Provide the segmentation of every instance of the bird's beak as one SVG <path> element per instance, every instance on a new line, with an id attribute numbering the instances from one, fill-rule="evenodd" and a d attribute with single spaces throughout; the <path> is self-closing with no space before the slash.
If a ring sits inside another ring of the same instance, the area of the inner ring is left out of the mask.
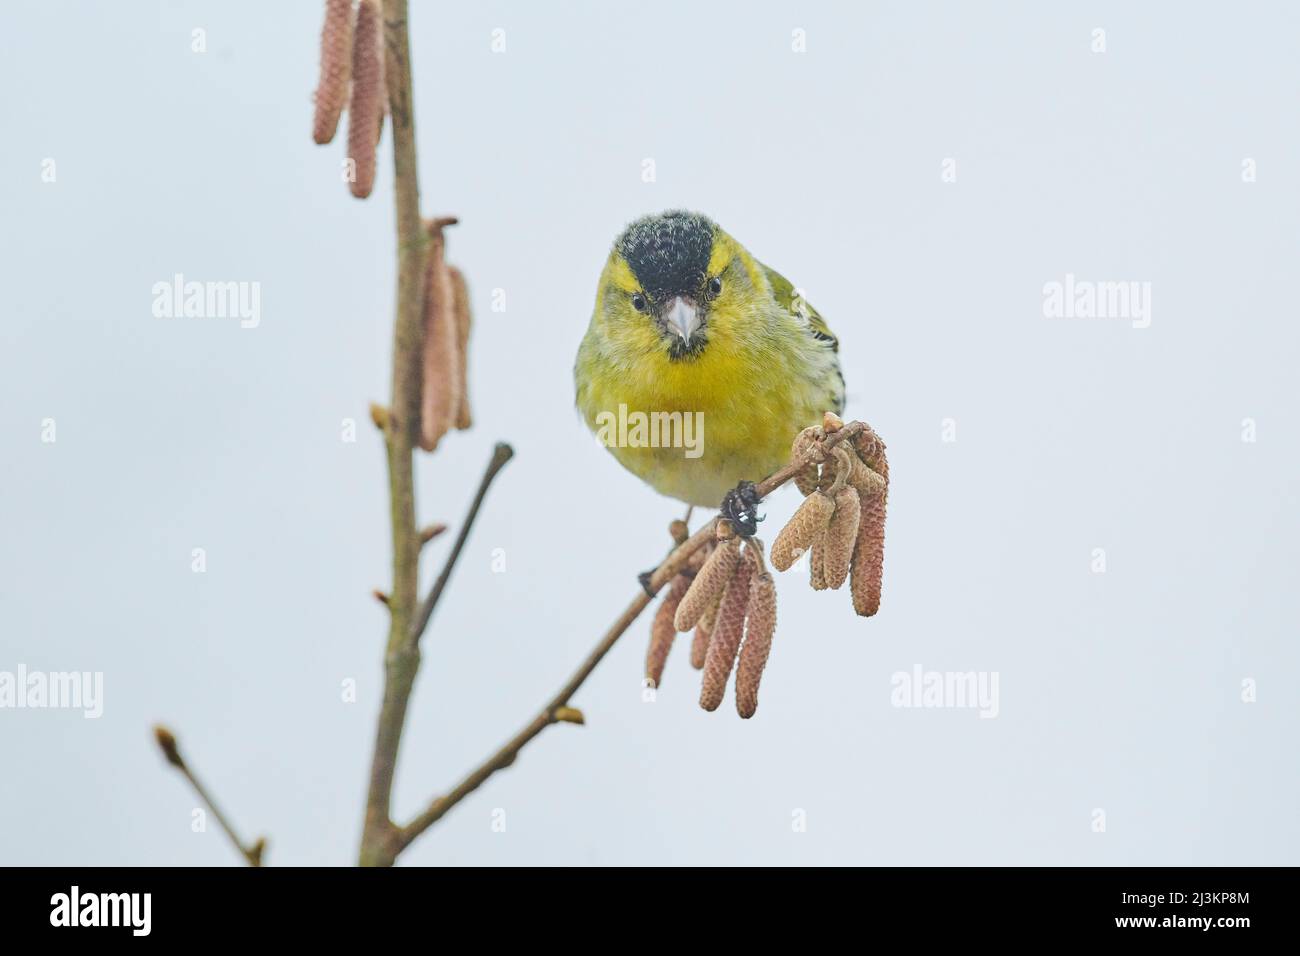
<path id="1" fill-rule="evenodd" d="M 701 323 L 696 305 L 691 301 L 681 296 L 677 296 L 669 304 L 664 315 L 664 319 L 668 327 L 679 336 L 684 343 L 689 341 Z"/>

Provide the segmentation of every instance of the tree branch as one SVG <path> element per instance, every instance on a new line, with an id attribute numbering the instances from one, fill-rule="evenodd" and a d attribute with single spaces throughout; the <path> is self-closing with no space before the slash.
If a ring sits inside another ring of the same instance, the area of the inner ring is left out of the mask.
<path id="1" fill-rule="evenodd" d="M 445 795 L 434 799 L 425 810 L 398 831 L 398 852 L 404 849 L 439 820 L 453 807 L 477 789 L 495 773 L 512 765 L 524 747 L 550 725 L 559 722 L 583 723 L 581 712 L 569 707 L 569 701 L 629 627 L 649 604 L 655 594 L 685 566 L 693 553 L 713 539 L 719 518 L 715 517 L 706 523 L 686 541 L 677 547 L 656 569 L 648 580 L 645 590 L 635 597 L 570 679 L 539 713 L 512 738 Z M 821 441 L 756 486 L 759 497 L 766 497 L 800 473 L 809 465 L 823 461 L 828 450 L 840 442 L 849 439 L 866 428 L 864 423 L 852 422 L 829 434 Z"/>
<path id="2" fill-rule="evenodd" d="M 175 736 L 170 730 L 161 725 L 155 725 L 154 730 L 155 738 L 164 756 L 170 764 L 178 769 L 187 780 L 221 827 L 231 842 L 251 867 L 261 867 L 263 854 L 266 846 L 266 837 L 260 837 L 253 845 L 247 845 L 240 839 L 227 819 L 217 806 L 207 790 L 199 781 L 181 756 Z"/>
<path id="3" fill-rule="evenodd" d="M 389 595 L 390 625 L 386 651 L 384 691 L 374 748 L 360 853 L 361 865 L 389 865 L 393 862 L 395 829 L 390 816 L 391 791 L 402 731 L 419 661 L 418 649 L 411 637 L 411 625 L 417 602 L 420 534 L 416 527 L 413 458 L 419 424 L 422 372 L 424 273 L 429 240 L 420 215 L 406 0 L 383 0 L 384 66 L 393 143 L 398 265 L 397 300 L 393 350 L 392 398 L 385 430 L 390 490 L 390 516 L 393 551 L 393 585 Z"/>
<path id="4" fill-rule="evenodd" d="M 510 445 L 498 442 L 495 447 L 472 503 L 442 570 L 425 600 L 420 606 L 412 626 L 411 640 L 418 642 L 424 632 L 448 582 L 451 573 L 460 555 L 489 487 L 496 476 L 514 454 Z"/>

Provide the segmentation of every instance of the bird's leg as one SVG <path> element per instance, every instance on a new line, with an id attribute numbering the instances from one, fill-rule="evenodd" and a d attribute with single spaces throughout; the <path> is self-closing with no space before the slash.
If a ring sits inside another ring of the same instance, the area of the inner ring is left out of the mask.
<path id="1" fill-rule="evenodd" d="M 729 522 L 733 531 L 740 537 L 747 538 L 754 536 L 757 532 L 757 523 L 764 518 L 757 514 L 757 508 L 762 499 L 757 492 L 757 487 L 752 481 L 742 480 L 737 486 L 726 494 L 719 508 L 720 516 Z"/>

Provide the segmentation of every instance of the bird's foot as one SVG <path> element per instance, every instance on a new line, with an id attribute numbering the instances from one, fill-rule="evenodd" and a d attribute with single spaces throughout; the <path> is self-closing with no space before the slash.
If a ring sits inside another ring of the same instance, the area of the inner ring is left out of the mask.
<path id="1" fill-rule="evenodd" d="M 740 537 L 747 538 L 754 536 L 757 532 L 757 523 L 764 518 L 757 514 L 757 508 L 762 499 L 758 494 L 756 485 L 750 481 L 741 481 L 737 486 L 726 494 L 719 508 L 720 516 L 729 522 L 733 531 Z"/>
<path id="2" fill-rule="evenodd" d="M 658 567 L 641 572 L 637 577 L 638 581 L 647 595 L 652 598 L 655 596 L 655 591 L 651 585 L 651 580 Z"/>

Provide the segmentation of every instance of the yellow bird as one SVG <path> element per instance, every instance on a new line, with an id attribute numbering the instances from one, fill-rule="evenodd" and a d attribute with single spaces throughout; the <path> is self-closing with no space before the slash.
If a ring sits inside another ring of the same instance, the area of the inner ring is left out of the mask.
<path id="1" fill-rule="evenodd" d="M 587 423 L 623 466 L 660 492 L 692 505 L 715 507 L 742 480 L 759 481 L 788 462 L 791 442 L 802 428 L 820 423 L 824 411 L 843 411 L 844 383 L 837 356 L 838 343 L 823 320 L 784 277 L 755 259 L 748 250 L 703 214 L 678 210 L 644 217 L 630 224 L 615 241 L 599 280 L 593 314 L 575 362 L 576 405 Z"/>

